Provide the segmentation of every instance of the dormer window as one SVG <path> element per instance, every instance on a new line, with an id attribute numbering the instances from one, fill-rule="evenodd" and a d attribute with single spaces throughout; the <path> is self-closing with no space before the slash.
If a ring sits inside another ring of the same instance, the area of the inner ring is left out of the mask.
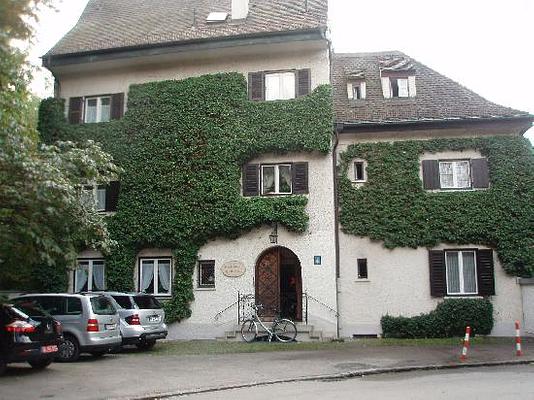
<path id="1" fill-rule="evenodd" d="M 366 98 L 366 82 L 362 80 L 360 80 L 356 81 L 348 82 L 347 87 L 348 98 L 351 100 L 362 100 Z"/>
<path id="2" fill-rule="evenodd" d="M 400 75 L 396 74 L 385 77 L 383 73 L 382 78 L 382 87 L 384 98 L 388 99 L 391 98 L 410 98 L 416 96 L 416 86 L 415 75 Z"/>

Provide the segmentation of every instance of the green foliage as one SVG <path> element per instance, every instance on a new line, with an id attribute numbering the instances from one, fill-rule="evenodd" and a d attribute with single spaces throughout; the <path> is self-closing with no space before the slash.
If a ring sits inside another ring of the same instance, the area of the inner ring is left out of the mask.
<path id="1" fill-rule="evenodd" d="M 389 338 L 437 338 L 461 336 L 464 334 L 467 326 L 471 326 L 473 334 L 485 335 L 490 333 L 493 327 L 493 304 L 487 299 L 447 299 L 439 304 L 435 310 L 427 314 L 423 314 L 409 318 L 405 317 L 395 317 L 387 315 L 382 317 L 381 322 L 384 337 Z"/>
<path id="2" fill-rule="evenodd" d="M 390 143 L 352 144 L 341 156 L 340 181 L 341 224 L 346 233 L 382 241 L 387 248 L 403 247 L 434 246 L 439 243 L 474 244 L 488 245 L 496 249 L 506 273 L 523 276 L 531 276 L 534 271 L 534 159 L 530 143 L 526 139 L 503 136 L 471 139 L 440 139 L 425 141 L 406 141 Z M 487 190 L 460 192 L 428 192 L 423 189 L 419 175 L 420 163 L 419 158 L 424 152 L 457 151 L 466 149 L 477 149 L 489 160 L 491 188 Z M 347 176 L 347 168 L 354 158 L 366 159 L 368 163 L 368 182 L 361 188 L 353 187 Z"/>
<path id="3" fill-rule="evenodd" d="M 121 177 L 121 191 L 117 213 L 108 220 L 108 228 L 118 245 L 106 259 L 108 288 L 118 290 L 132 290 L 136 255 L 143 248 L 172 249 L 175 259 L 173 295 L 166 305 L 168 319 L 173 322 L 190 316 L 189 304 L 193 299 L 192 276 L 199 248 L 209 240 L 218 237 L 234 238 L 255 227 L 276 222 L 295 232 L 304 232 L 309 221 L 305 209 L 308 199 L 304 196 L 243 198 L 240 191 L 241 166 L 248 160 L 262 153 L 298 151 L 329 153 L 331 144 L 332 112 L 330 88 L 326 86 L 319 87 L 309 95 L 295 100 L 257 103 L 248 101 L 244 76 L 234 73 L 204 76 L 178 81 L 155 82 L 131 87 L 128 96 L 128 111 L 122 120 L 99 124 L 67 125 L 63 116 L 63 104 L 54 99 L 43 102 L 40 114 L 41 135 L 46 140 L 97 140 L 112 154 L 124 171 Z"/>

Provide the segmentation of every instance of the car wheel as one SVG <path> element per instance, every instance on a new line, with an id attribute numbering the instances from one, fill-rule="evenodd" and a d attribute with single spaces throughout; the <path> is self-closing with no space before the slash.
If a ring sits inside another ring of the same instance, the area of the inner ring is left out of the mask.
<path id="1" fill-rule="evenodd" d="M 6 369 L 6 364 L 4 360 L 2 359 L 0 359 L 0 376 L 1 376 L 5 373 Z"/>
<path id="2" fill-rule="evenodd" d="M 50 359 L 41 359 L 43 360 L 34 361 L 30 361 L 28 362 L 33 369 L 35 369 L 39 370 L 47 368 L 52 362 L 54 360 Z"/>
<path id="3" fill-rule="evenodd" d="M 94 351 L 90 353 L 93 357 L 98 358 L 103 356 L 108 353 L 106 352 L 108 351 Z"/>
<path id="4" fill-rule="evenodd" d="M 153 348 L 156 342 L 157 341 L 144 341 L 135 345 L 140 350 L 149 350 Z"/>
<path id="5" fill-rule="evenodd" d="M 66 335 L 63 340 L 59 345 L 59 351 L 57 356 L 57 360 L 61 362 L 73 362 L 79 359 L 80 351 L 79 344 L 76 338 L 70 335 Z"/>

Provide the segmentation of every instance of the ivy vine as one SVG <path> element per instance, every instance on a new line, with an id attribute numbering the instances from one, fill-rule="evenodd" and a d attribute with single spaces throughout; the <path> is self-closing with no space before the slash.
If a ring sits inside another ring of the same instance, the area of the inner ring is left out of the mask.
<path id="1" fill-rule="evenodd" d="M 165 303 L 168 321 L 177 321 L 190 316 L 190 302 L 194 299 L 192 277 L 200 247 L 209 240 L 218 237 L 235 238 L 257 226 L 278 222 L 291 231 L 304 232 L 309 221 L 305 209 L 308 199 L 303 196 L 271 198 L 243 198 L 240 189 L 241 166 L 248 160 L 262 153 L 315 152 L 326 154 L 330 151 L 333 113 L 330 87 L 321 86 L 308 96 L 288 101 L 250 102 L 247 97 L 246 81 L 241 74 L 232 73 L 201 76 L 178 81 L 164 81 L 131 86 L 128 96 L 128 111 L 122 120 L 96 124 L 70 125 L 65 122 L 63 101 L 55 99 L 45 100 L 41 105 L 39 127 L 43 140 L 50 142 L 58 139 L 77 141 L 91 139 L 100 143 L 123 169 L 118 210 L 107 222 L 111 237 L 119 243 L 112 253 L 106 256 L 107 286 L 111 290 L 129 291 L 134 289 L 133 270 L 137 253 L 144 248 L 171 248 L 176 259 L 172 299 Z"/>
<path id="2" fill-rule="evenodd" d="M 340 178 L 340 221 L 344 232 L 378 241 L 383 241 L 385 248 L 431 246 L 441 243 L 472 244 L 487 245 L 495 248 L 506 272 L 518 276 L 532 276 L 534 272 L 534 158 L 531 145 L 527 140 L 519 137 L 500 136 L 496 137 L 465 139 L 440 139 L 425 141 L 401 141 L 390 143 L 373 143 L 353 144 L 341 155 Z M 474 148 L 489 160 L 491 189 L 462 192 L 428 192 L 423 189 L 419 174 L 420 156 L 424 153 L 434 153 L 444 151 L 460 151 Z M 367 160 L 368 181 L 362 188 L 352 186 L 347 174 L 350 162 L 356 158 Z"/>

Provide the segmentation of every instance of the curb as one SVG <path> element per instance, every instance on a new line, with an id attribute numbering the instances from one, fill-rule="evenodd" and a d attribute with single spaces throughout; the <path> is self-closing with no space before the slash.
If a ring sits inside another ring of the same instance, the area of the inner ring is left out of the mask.
<path id="1" fill-rule="evenodd" d="M 491 367 L 513 365 L 525 365 L 534 364 L 534 359 L 525 359 L 521 360 L 496 361 L 488 362 L 461 363 L 451 364 L 436 364 L 413 366 L 375 368 L 351 371 L 342 373 L 319 375 L 306 376 L 291 378 L 269 380 L 230 385 L 209 387 L 196 389 L 162 393 L 155 395 L 146 395 L 138 397 L 128 397 L 129 400 L 156 400 L 199 394 L 262 386 L 286 383 L 314 381 L 330 381 L 347 379 L 372 375 L 376 375 L 392 373 L 400 373 L 417 371 L 442 370 L 484 367 Z M 114 400 L 121 400 L 126 398 L 117 398 Z"/>

